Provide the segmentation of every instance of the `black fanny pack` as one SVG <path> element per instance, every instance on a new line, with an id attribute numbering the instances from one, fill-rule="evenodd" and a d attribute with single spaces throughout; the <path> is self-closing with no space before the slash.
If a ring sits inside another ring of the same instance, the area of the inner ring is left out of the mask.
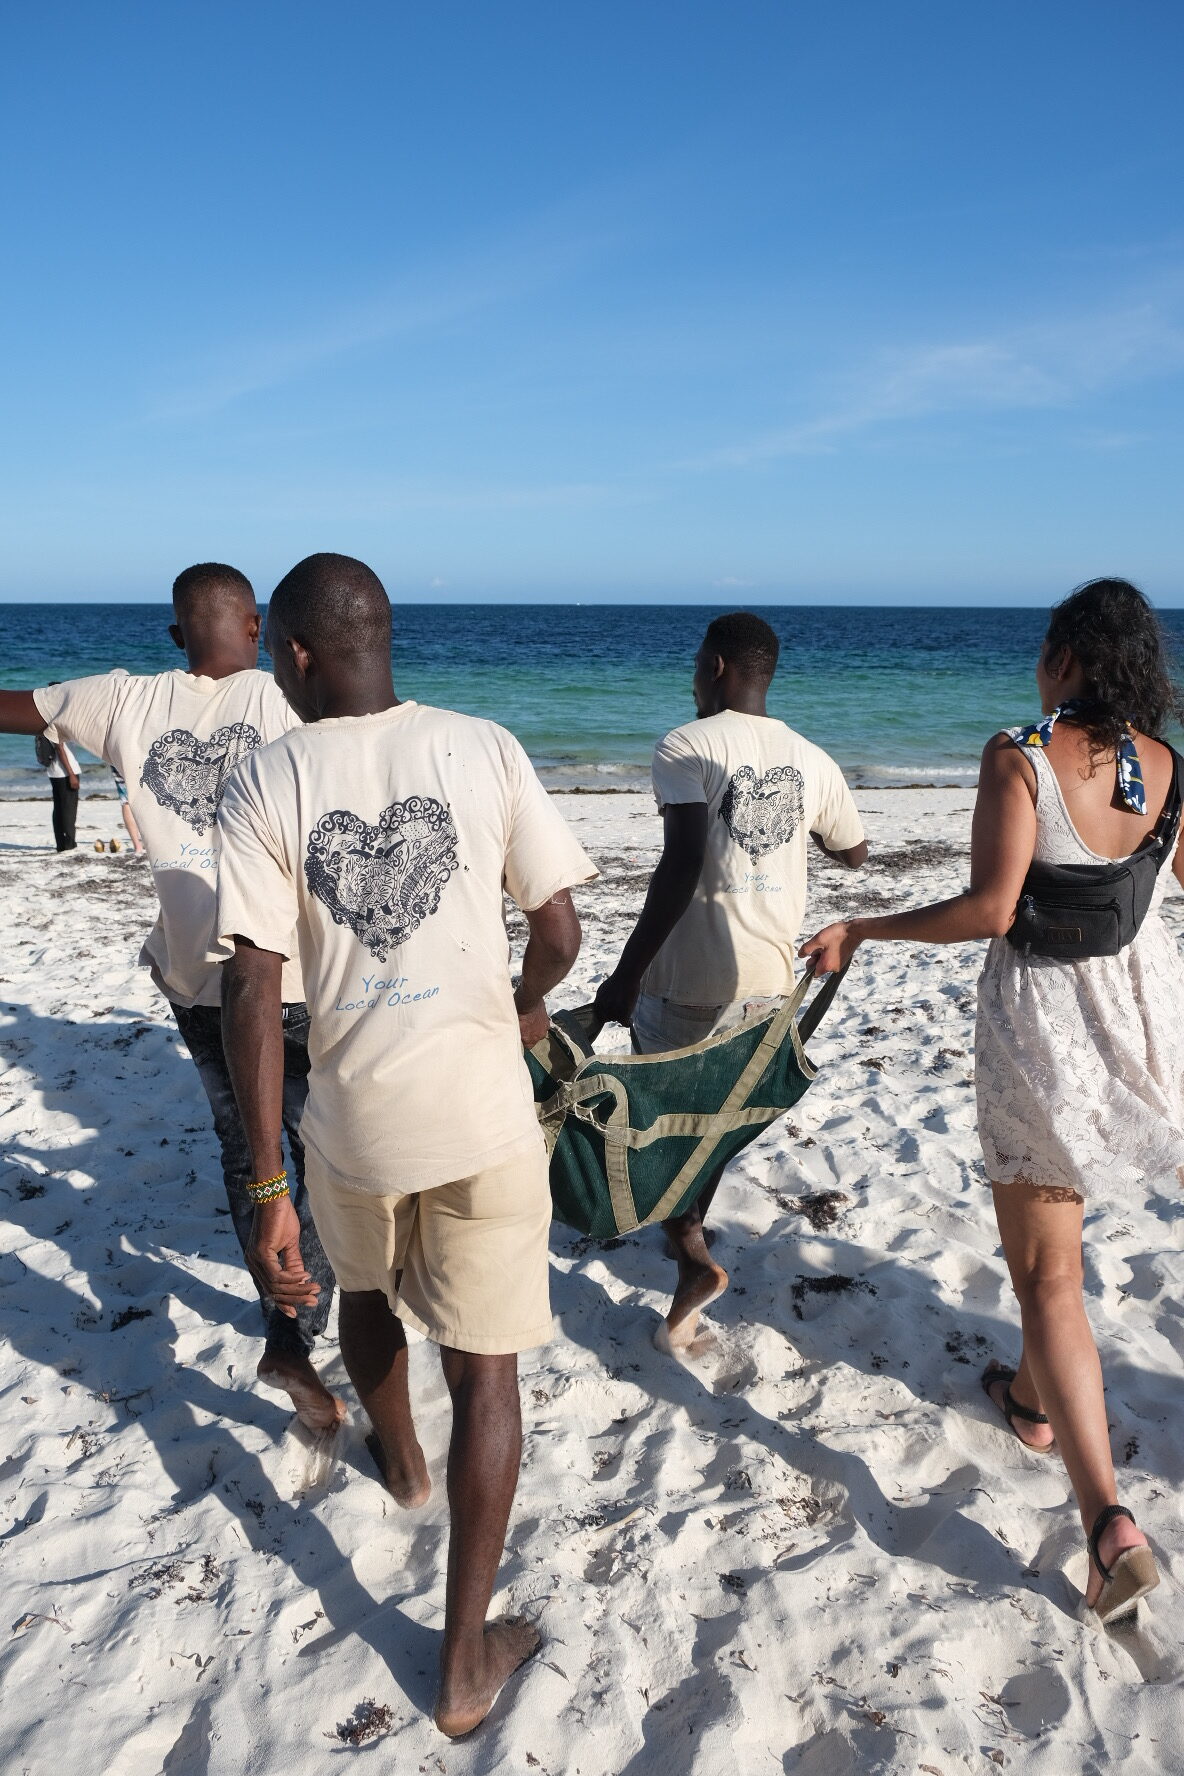
<path id="1" fill-rule="evenodd" d="M 1154 830 L 1131 857 L 1113 863 L 1090 865 L 1063 865 L 1034 861 L 1027 872 L 1013 923 L 1006 935 L 1009 943 L 1023 954 L 1070 960 L 1117 954 L 1133 941 L 1150 907 L 1159 871 L 1171 851 L 1181 820 L 1181 756 L 1172 747 L 1173 775 L 1167 802 Z"/>

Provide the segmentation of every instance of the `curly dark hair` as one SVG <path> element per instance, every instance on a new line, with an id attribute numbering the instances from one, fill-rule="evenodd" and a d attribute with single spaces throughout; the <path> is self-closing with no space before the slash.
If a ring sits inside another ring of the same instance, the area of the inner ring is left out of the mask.
<path id="1" fill-rule="evenodd" d="M 1083 584 L 1052 609 L 1045 644 L 1045 658 L 1067 646 L 1085 671 L 1089 689 L 1074 719 L 1085 729 L 1096 752 L 1115 751 L 1130 726 L 1157 739 L 1165 726 L 1184 715 L 1184 702 L 1172 678 L 1167 643 L 1155 613 L 1146 598 L 1130 581 L 1107 577 Z"/>

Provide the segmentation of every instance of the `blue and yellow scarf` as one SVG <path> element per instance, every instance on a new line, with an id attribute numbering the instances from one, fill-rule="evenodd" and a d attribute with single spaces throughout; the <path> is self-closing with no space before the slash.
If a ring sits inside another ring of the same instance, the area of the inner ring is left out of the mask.
<path id="1" fill-rule="evenodd" d="M 1141 765 L 1134 741 L 1129 734 L 1119 743 L 1116 760 L 1118 787 L 1121 800 L 1131 812 L 1144 816 L 1146 812 L 1146 797 Z M 1056 721 L 1062 717 L 1074 717 L 1087 707 L 1083 699 L 1070 699 L 1036 724 L 1030 724 L 1016 731 L 1021 744 L 1043 748 L 1048 746 Z"/>

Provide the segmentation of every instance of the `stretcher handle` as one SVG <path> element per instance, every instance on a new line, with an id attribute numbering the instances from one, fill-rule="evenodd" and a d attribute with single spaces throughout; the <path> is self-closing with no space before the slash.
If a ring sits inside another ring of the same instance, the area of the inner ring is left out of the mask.
<path id="1" fill-rule="evenodd" d="M 798 1021 L 798 1034 L 803 1045 L 810 1039 L 830 1007 L 849 968 L 849 963 L 828 977 Z M 594 1001 L 562 1013 L 563 1018 L 576 1024 L 591 1045 L 605 1025 L 595 1012 Z M 807 982 L 815 973 L 815 960 L 812 956 L 799 984 L 799 991 L 803 991 Z"/>
<path id="2" fill-rule="evenodd" d="M 797 1024 L 799 1038 L 803 1045 L 809 1041 L 831 1005 L 850 966 L 849 961 L 840 969 L 829 975 L 799 1019 Z M 811 957 L 809 972 L 811 976 L 816 973 L 816 957 Z"/>

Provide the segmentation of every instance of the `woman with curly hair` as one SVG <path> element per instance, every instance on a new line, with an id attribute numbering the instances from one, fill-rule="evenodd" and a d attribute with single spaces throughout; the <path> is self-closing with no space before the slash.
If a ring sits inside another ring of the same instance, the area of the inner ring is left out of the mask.
<path id="1" fill-rule="evenodd" d="M 1057 1446 L 1066 1464 L 1091 1549 L 1086 1602 L 1104 1624 L 1127 1614 L 1159 1582 L 1153 1555 L 1130 1512 L 1117 1501 L 1100 1366 L 1083 1301 L 1082 1205 L 1172 1174 L 1184 1184 L 1184 961 L 1158 913 L 1171 868 L 1184 885 L 1184 855 L 1178 847 L 1179 757 L 1158 736 L 1181 713 L 1157 619 L 1141 592 L 1124 580 L 1102 579 L 1083 586 L 1054 608 L 1036 670 L 1043 720 L 993 737 L 984 750 L 973 826 L 970 887 L 962 896 L 911 911 L 829 925 L 801 947 L 820 973 L 839 969 L 866 940 L 900 939 L 932 944 L 991 938 L 977 993 L 976 1080 L 979 1130 L 1004 1252 L 1020 1307 L 1024 1351 L 1016 1371 L 993 1362 L 982 1376 L 984 1388 L 1024 1446 L 1043 1453 Z M 1107 940 L 1091 939 L 1082 883 L 1109 884 L 1119 859 L 1142 884 L 1142 903 Z"/>

